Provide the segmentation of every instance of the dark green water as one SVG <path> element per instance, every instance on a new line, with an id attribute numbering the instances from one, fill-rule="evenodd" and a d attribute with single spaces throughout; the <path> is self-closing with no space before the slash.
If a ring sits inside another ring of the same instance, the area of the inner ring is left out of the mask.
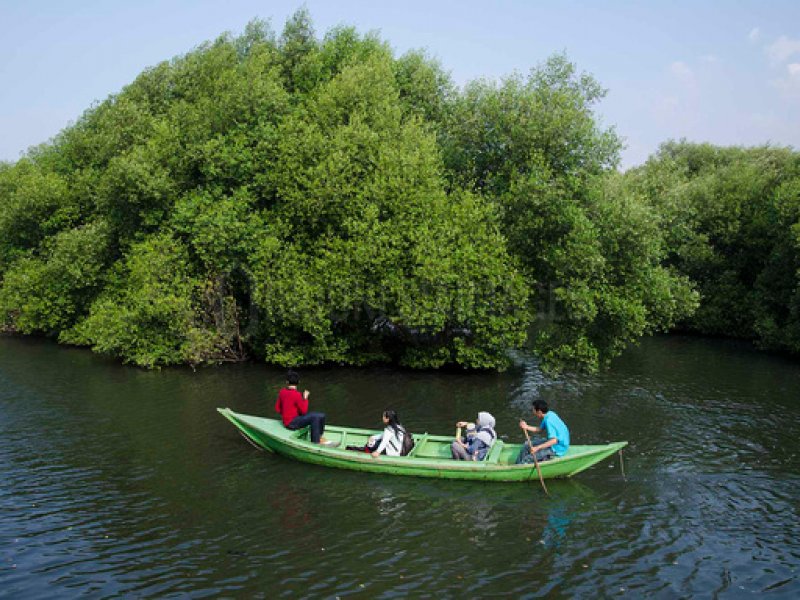
<path id="1" fill-rule="evenodd" d="M 384 407 L 394 407 L 411 429 L 449 434 L 454 422 L 486 408 L 497 417 L 499 434 L 517 442 L 517 422 L 535 397 L 545 398 L 570 426 L 575 444 L 628 439 L 624 479 L 617 461 L 607 461 L 571 480 L 549 482 L 549 500 L 537 485 L 454 482 L 353 473 L 300 464 L 253 450 L 214 409 L 223 405 L 245 413 L 269 415 L 284 373 L 253 364 L 202 370 L 140 371 L 88 353 L 40 341 L 0 338 L 0 596 L 13 597 L 272 597 L 485 597 L 493 595 L 567 597 L 787 597 L 800 597 L 800 365 L 725 342 L 679 337 L 647 339 L 602 375 L 548 379 L 528 360 L 507 374 L 424 374 L 386 369 L 324 369 L 303 371 L 303 386 L 312 390 L 312 407 L 329 413 L 329 422 L 374 428 Z"/>

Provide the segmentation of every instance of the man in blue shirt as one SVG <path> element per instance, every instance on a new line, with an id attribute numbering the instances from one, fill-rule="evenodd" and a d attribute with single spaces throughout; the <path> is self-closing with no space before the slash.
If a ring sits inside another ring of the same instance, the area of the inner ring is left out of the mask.
<path id="1" fill-rule="evenodd" d="M 519 423 L 521 430 L 533 433 L 545 433 L 546 440 L 534 440 L 530 442 L 526 441 L 517 459 L 517 464 L 533 462 L 534 453 L 538 462 L 565 455 L 569 447 L 570 437 L 568 428 L 564 422 L 554 411 L 550 411 L 545 400 L 534 400 L 533 405 L 533 414 L 541 420 L 539 427 L 530 426 L 523 419 Z"/>

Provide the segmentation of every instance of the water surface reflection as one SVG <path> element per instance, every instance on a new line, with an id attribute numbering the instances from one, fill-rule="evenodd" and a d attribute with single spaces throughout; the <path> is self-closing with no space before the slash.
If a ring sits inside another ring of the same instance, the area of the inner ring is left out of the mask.
<path id="1" fill-rule="evenodd" d="M 679 336 L 649 339 L 600 376 L 544 377 L 531 360 L 506 374 L 417 373 L 387 369 L 318 369 L 303 372 L 316 404 L 334 422 L 375 427 L 382 409 L 393 406 L 413 429 L 449 434 L 455 421 L 488 408 L 497 418 L 500 436 L 516 442 L 516 423 L 536 396 L 547 399 L 570 425 L 577 442 L 590 443 L 628 439 L 625 480 L 616 461 L 607 461 L 573 480 L 548 482 L 549 499 L 537 484 L 487 484 L 402 478 L 338 471 L 296 463 L 250 448 L 214 410 L 219 405 L 250 413 L 268 413 L 283 373 L 253 364 L 221 369 L 139 371 L 84 352 L 38 341 L 0 338 L 0 592 L 13 597 L 48 597 L 88 592 L 97 597 L 137 595 L 332 597 L 345 595 L 447 597 L 468 594 L 567 597 L 582 596 L 731 597 L 764 592 L 775 598 L 800 595 L 800 505 L 800 369 L 795 363 L 753 352 L 741 345 Z"/>

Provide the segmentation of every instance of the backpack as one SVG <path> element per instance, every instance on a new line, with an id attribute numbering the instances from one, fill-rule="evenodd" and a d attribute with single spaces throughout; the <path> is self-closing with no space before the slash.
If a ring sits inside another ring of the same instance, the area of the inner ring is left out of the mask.
<path id="1" fill-rule="evenodd" d="M 403 430 L 403 438 L 401 451 L 400 456 L 407 456 L 415 446 L 415 442 L 411 433 L 404 429 Z"/>

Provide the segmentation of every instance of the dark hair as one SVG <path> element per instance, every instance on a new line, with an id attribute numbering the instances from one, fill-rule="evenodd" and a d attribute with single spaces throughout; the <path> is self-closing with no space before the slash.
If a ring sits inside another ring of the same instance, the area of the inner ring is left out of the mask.
<path id="1" fill-rule="evenodd" d="M 293 370 L 289 370 L 287 373 L 286 380 L 289 385 L 295 385 L 299 384 L 300 379 L 298 373 Z"/>
<path id="2" fill-rule="evenodd" d="M 391 426 L 396 433 L 400 433 L 401 430 L 404 431 L 404 429 L 400 423 L 399 418 L 397 414 L 394 410 L 385 410 L 382 415 L 387 418 L 389 422 L 387 426 Z"/>
<path id="3" fill-rule="evenodd" d="M 540 411 L 546 414 L 549 410 L 547 402 L 543 400 L 538 399 L 533 402 L 533 411 Z"/>

